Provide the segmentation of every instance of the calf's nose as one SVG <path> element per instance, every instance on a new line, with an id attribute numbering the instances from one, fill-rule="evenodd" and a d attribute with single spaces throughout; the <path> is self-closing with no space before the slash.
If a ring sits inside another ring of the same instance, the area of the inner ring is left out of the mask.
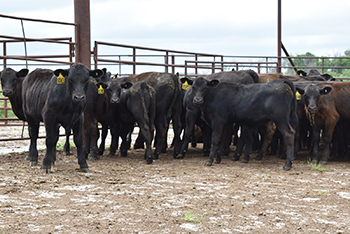
<path id="1" fill-rule="evenodd" d="M 85 95 L 80 94 L 76 94 L 75 96 L 74 94 L 74 101 L 77 102 L 81 102 L 85 99 Z"/>
<path id="2" fill-rule="evenodd" d="M 197 104 L 202 104 L 203 103 L 203 99 L 199 98 L 194 97 L 196 98 L 193 99 L 193 103 L 199 105 Z"/>
<path id="3" fill-rule="evenodd" d="M 317 110 L 316 106 L 310 106 L 309 105 L 308 110 L 311 114 L 315 114 Z"/>
<path id="4" fill-rule="evenodd" d="M 7 97 L 13 96 L 11 95 L 13 94 L 12 90 L 3 90 L 3 95 Z"/>

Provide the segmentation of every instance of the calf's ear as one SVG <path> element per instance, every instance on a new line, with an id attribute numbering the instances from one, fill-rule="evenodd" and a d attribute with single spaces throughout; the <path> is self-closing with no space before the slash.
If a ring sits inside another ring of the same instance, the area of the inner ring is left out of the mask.
<path id="1" fill-rule="evenodd" d="M 321 76 L 325 78 L 327 80 L 335 81 L 333 80 L 335 80 L 332 75 L 328 74 L 322 74 Z"/>
<path id="2" fill-rule="evenodd" d="M 297 92 L 301 95 L 303 95 L 305 91 L 303 91 L 305 90 L 298 87 L 295 87 Z"/>
<path id="3" fill-rule="evenodd" d="M 100 82 L 96 83 L 96 85 L 99 89 L 100 87 L 101 85 L 103 89 L 105 89 L 109 86 L 105 83 L 103 82 Z"/>
<path id="4" fill-rule="evenodd" d="M 121 84 L 121 87 L 125 89 L 129 89 L 133 84 L 129 82 L 125 82 Z"/>
<path id="5" fill-rule="evenodd" d="M 193 80 L 190 79 L 186 77 L 180 79 L 181 83 L 185 83 L 187 81 L 188 84 L 191 85 L 193 84 Z"/>
<path id="6" fill-rule="evenodd" d="M 325 87 L 324 88 L 320 90 L 320 94 L 323 95 L 325 95 L 329 93 L 330 91 L 331 93 L 332 87 L 328 86 L 327 86 Z"/>
<path id="7" fill-rule="evenodd" d="M 102 70 L 98 69 L 94 69 L 96 70 L 90 70 L 90 76 L 94 78 L 99 78 L 104 74 Z"/>
<path id="8" fill-rule="evenodd" d="M 216 87 L 220 82 L 221 81 L 215 79 L 207 82 L 207 86 L 214 87 Z"/>
<path id="9" fill-rule="evenodd" d="M 302 70 L 298 70 L 297 73 L 299 76 L 305 76 L 308 74 L 306 72 Z"/>
<path id="10" fill-rule="evenodd" d="M 16 73 L 16 76 L 19 77 L 24 77 L 28 74 L 29 70 L 27 69 L 21 69 L 20 71 Z"/>
<path id="11" fill-rule="evenodd" d="M 64 77 L 68 76 L 68 70 L 60 69 L 58 69 L 54 71 L 55 76 L 59 76 L 61 73 Z"/>

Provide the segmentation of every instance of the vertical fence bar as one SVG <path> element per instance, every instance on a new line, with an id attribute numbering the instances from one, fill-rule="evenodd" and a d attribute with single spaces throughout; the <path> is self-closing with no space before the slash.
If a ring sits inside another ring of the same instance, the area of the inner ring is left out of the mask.
<path id="1" fill-rule="evenodd" d="M 282 59 L 281 60 L 282 38 L 282 34 L 281 29 L 282 31 L 281 20 L 281 0 L 278 0 L 278 28 L 277 45 L 277 57 L 278 55 L 277 62 L 277 73 L 281 73 Z"/>
<path id="2" fill-rule="evenodd" d="M 69 47 L 69 61 L 72 62 L 73 62 L 74 50 L 74 45 L 70 44 Z M 72 38 L 69 38 L 69 42 L 71 43 L 72 42 Z"/>
<path id="3" fill-rule="evenodd" d="M 169 53 L 170 52 L 166 51 L 165 60 L 165 72 L 168 73 L 168 66 L 169 68 L 168 59 Z"/>
<path id="4" fill-rule="evenodd" d="M 225 57 L 221 56 L 221 71 L 224 71 L 224 64 L 223 61 L 224 63 L 224 58 Z"/>
<path id="5" fill-rule="evenodd" d="M 133 51 L 133 75 L 137 74 L 136 73 L 136 49 L 134 46 Z"/>
<path id="6" fill-rule="evenodd" d="M 195 62 L 196 60 L 195 65 L 195 75 L 199 74 L 198 73 L 198 67 L 197 69 L 198 65 L 198 62 L 197 64 L 198 58 L 198 54 L 195 54 Z"/>
<path id="7" fill-rule="evenodd" d="M 94 43 L 93 55 L 94 61 L 94 68 L 97 69 L 98 69 L 98 57 L 97 59 L 98 53 L 98 44 L 96 40 Z"/>
<path id="8" fill-rule="evenodd" d="M 172 73 L 175 74 L 175 65 L 174 67 L 175 63 L 175 56 L 174 55 L 170 56 L 172 57 L 172 66 L 173 64 L 172 69 Z"/>
<path id="9" fill-rule="evenodd" d="M 7 99 L 5 99 L 4 102 L 4 117 L 5 119 L 8 118 L 7 107 Z M 5 125 L 9 124 L 8 123 L 7 119 L 5 122 Z"/>
<path id="10" fill-rule="evenodd" d="M 3 69 L 5 69 L 7 65 L 7 61 L 6 56 L 7 55 L 6 48 L 6 42 L 3 42 L 3 57 L 4 55 L 3 62 Z"/>

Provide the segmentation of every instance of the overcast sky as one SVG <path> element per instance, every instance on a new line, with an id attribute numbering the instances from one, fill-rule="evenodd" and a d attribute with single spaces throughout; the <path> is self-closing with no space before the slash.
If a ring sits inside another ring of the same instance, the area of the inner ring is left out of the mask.
<path id="1" fill-rule="evenodd" d="M 90 0 L 91 20 L 91 34 L 92 40 L 166 49 L 228 55 L 266 55 L 273 56 L 277 55 L 277 0 L 218 0 L 214 1 L 202 0 L 179 0 L 175 1 L 153 0 Z M 329 56 L 342 53 L 350 48 L 350 0 L 282 0 L 282 40 L 289 53 L 294 55 L 309 52 L 319 56 Z M 13 0 L 0 2 L 0 13 L 8 15 L 68 22 L 74 22 L 74 0 Z M 51 27 L 53 25 L 24 22 L 26 36 L 35 38 L 46 37 L 58 37 L 75 36 L 72 27 Z M 20 21 L 0 18 L 0 35 L 22 36 Z M 36 48 L 39 52 L 41 47 Z"/>

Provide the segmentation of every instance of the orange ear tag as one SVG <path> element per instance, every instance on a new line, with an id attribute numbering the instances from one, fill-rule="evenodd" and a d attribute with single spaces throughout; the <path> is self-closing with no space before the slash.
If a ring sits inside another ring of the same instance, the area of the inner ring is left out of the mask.
<path id="1" fill-rule="evenodd" d="M 65 78 L 60 72 L 59 75 L 57 78 L 57 84 L 65 84 Z"/>
<path id="2" fill-rule="evenodd" d="M 104 90 L 101 84 L 100 87 L 98 89 L 98 94 L 104 94 Z"/>
<path id="3" fill-rule="evenodd" d="M 189 89 L 189 85 L 187 81 L 184 81 L 186 82 L 182 84 L 182 89 L 184 90 L 188 90 Z"/>

